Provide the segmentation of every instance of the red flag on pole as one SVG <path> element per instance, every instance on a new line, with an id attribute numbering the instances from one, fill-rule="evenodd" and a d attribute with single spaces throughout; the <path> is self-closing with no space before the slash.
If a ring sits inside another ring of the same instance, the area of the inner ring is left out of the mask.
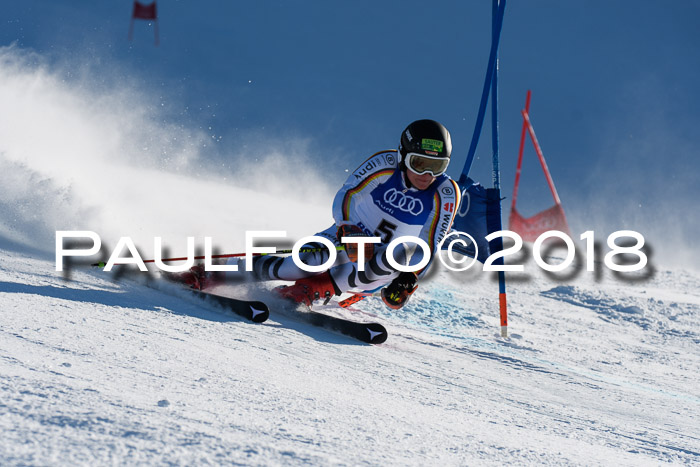
<path id="1" fill-rule="evenodd" d="M 158 28 L 157 8 L 155 0 L 151 4 L 145 5 L 136 0 L 134 2 L 129 32 L 129 40 L 133 40 L 133 28 L 135 19 L 154 20 L 154 24 L 155 46 L 159 45 Z"/>
<path id="2" fill-rule="evenodd" d="M 157 20 L 156 2 L 155 1 L 149 5 L 145 5 L 135 0 L 133 9 L 132 18 Z"/>
<path id="3" fill-rule="evenodd" d="M 512 209 L 509 220 L 510 226 L 510 230 L 516 232 L 522 237 L 524 241 L 533 242 L 544 232 L 551 230 L 557 230 L 565 233 L 571 237 L 562 206 L 556 203 L 555 205 L 528 218 L 523 217 L 516 209 Z"/>
<path id="4" fill-rule="evenodd" d="M 509 219 L 509 229 L 519 234 L 526 242 L 534 242 L 538 236 L 549 230 L 557 230 L 565 233 L 570 236 L 570 231 L 563 208 L 539 144 L 529 117 L 529 110 L 531 95 L 531 91 L 528 89 L 525 109 L 521 111 L 523 118 L 523 123 L 515 181 L 511 211 Z M 528 218 L 523 217 L 517 210 L 516 206 L 525 140 L 529 133 L 553 197 L 555 205 Z"/>

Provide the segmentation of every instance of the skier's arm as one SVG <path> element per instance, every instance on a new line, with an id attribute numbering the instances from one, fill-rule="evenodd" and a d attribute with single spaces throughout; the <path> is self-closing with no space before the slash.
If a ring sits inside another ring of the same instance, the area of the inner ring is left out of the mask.
<path id="1" fill-rule="evenodd" d="M 354 171 L 347 179 L 344 184 L 335 196 L 333 204 L 333 216 L 337 226 L 343 225 L 352 224 L 357 222 L 353 214 L 354 200 L 362 196 L 371 192 L 385 177 L 392 174 L 397 165 L 395 151 L 385 151 L 376 154 L 369 158 Z"/>

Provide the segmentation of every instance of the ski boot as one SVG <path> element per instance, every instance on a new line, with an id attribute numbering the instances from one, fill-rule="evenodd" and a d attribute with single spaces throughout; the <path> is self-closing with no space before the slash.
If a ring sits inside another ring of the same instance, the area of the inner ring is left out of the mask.
<path id="1" fill-rule="evenodd" d="M 293 286 L 281 286 L 274 289 L 277 294 L 283 298 L 293 301 L 296 303 L 302 303 L 310 307 L 314 300 L 322 298 L 329 300 L 334 295 L 339 295 L 339 294 L 329 272 L 325 272 L 321 274 L 297 280 Z"/>
<path id="2" fill-rule="evenodd" d="M 223 282 L 223 273 L 207 272 L 203 264 L 197 264 L 188 271 L 180 273 L 167 273 L 166 276 L 171 281 L 182 283 L 193 289 L 200 290 L 200 291 L 214 286 L 222 282 Z"/>

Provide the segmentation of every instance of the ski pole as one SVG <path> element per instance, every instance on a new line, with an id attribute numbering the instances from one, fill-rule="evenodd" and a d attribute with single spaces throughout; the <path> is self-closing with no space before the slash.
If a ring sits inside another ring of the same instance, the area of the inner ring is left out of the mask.
<path id="1" fill-rule="evenodd" d="M 375 296 L 381 296 L 381 292 L 374 292 L 370 293 L 362 292 L 355 292 L 352 296 L 348 298 L 338 302 L 338 305 L 343 308 L 349 307 L 351 305 L 365 299 L 365 298 Z"/>
<path id="2" fill-rule="evenodd" d="M 286 250 L 279 250 L 274 253 L 253 253 L 252 256 L 262 256 L 273 255 L 290 254 L 294 251 L 291 248 Z M 234 253 L 232 254 L 224 254 L 212 255 L 211 258 L 215 259 L 237 257 L 242 257 L 246 255 L 246 253 Z M 309 248 L 303 249 L 303 248 L 298 251 L 301 253 L 307 253 L 324 251 L 326 248 Z M 187 257 L 178 257 L 176 258 L 168 258 L 160 260 L 164 262 L 184 261 L 190 259 Z M 102 267 L 106 266 L 106 262 L 99 262 L 90 265 L 94 267 Z M 205 256 L 195 256 L 193 260 L 200 260 L 205 259 Z M 343 246 L 336 246 L 336 251 L 342 251 L 346 248 Z M 143 263 L 154 263 L 155 259 L 150 259 L 148 260 L 144 260 Z M 122 265 L 126 263 L 115 263 L 115 265 Z"/>

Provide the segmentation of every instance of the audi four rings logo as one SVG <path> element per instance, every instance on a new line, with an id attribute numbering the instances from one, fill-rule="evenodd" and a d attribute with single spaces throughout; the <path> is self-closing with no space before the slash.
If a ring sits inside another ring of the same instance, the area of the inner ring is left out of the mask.
<path id="1" fill-rule="evenodd" d="M 405 194 L 393 188 L 386 191 L 384 195 L 384 201 L 388 203 L 391 206 L 405 212 L 415 215 L 421 214 L 424 208 L 421 200 Z"/>

